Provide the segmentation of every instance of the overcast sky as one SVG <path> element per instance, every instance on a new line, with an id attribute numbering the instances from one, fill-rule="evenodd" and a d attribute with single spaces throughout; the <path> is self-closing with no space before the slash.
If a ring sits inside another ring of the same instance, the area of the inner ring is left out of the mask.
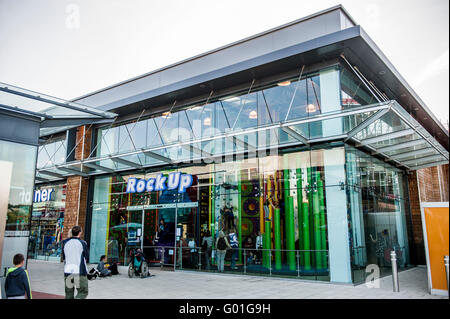
<path id="1" fill-rule="evenodd" d="M 0 81 L 66 99 L 71 99 L 198 54 L 294 20 L 341 3 L 355 20 L 361 25 L 431 110 L 445 123 L 449 117 L 449 0 L 315 0 L 311 1 L 291 0 L 208 0 L 166 0 L 162 1 L 142 0 L 0 0 Z"/>

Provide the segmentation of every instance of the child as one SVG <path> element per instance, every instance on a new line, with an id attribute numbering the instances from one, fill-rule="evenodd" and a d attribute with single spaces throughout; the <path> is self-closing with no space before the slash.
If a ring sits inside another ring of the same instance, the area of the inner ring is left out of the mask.
<path id="1" fill-rule="evenodd" d="M 28 275 L 28 272 L 22 268 L 24 264 L 24 256 L 21 254 L 16 254 L 13 259 L 14 268 L 8 268 L 8 271 L 5 282 L 5 289 L 6 295 L 8 299 L 25 299 L 25 294 L 28 299 L 32 299 L 32 297 Z"/>
<path id="2" fill-rule="evenodd" d="M 103 254 L 100 258 L 99 264 L 98 264 L 97 268 L 100 273 L 102 277 L 109 276 L 111 276 L 111 271 L 106 268 L 105 269 L 106 256 L 104 255 Z"/>

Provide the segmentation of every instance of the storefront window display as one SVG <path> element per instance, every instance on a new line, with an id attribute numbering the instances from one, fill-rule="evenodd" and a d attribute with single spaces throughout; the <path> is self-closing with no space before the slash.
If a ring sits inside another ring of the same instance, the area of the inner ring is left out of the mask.
<path id="1" fill-rule="evenodd" d="M 11 267 L 14 254 L 20 252 L 25 255 L 27 250 L 30 228 L 29 230 L 32 202 L 33 197 L 32 195 L 35 171 L 35 167 L 37 152 L 37 146 L 19 144 L 5 141 L 0 141 L 0 161 L 7 163 L 11 170 L 11 181 L 9 186 L 9 191 L 8 206 L 6 216 L 6 222 L 3 245 L 2 260 L 2 269 L 5 267 Z"/>
<path id="2" fill-rule="evenodd" d="M 347 205 L 344 187 L 345 179 L 345 154 L 343 146 L 329 149 L 308 149 L 304 151 L 247 159 L 238 159 L 224 163 L 186 167 L 177 171 L 192 176 L 192 185 L 183 193 L 172 190 L 127 193 L 128 180 L 132 179 L 148 181 L 162 173 L 166 178 L 171 171 L 167 171 L 97 178 L 95 182 L 94 199 L 92 206 L 91 253 L 91 262 L 96 261 L 101 254 L 107 254 L 109 259 L 127 264 L 127 253 L 131 247 L 142 247 L 152 259 L 159 252 L 145 247 L 154 246 L 177 247 L 177 251 L 166 255 L 163 263 L 184 269 L 204 269 L 207 264 L 201 255 L 202 240 L 208 232 L 212 234 L 214 246 L 219 232 L 237 233 L 238 243 L 234 270 L 230 268 L 232 252 L 228 252 L 225 258 L 226 268 L 230 270 L 249 273 L 299 277 L 318 280 L 330 281 L 329 236 L 339 236 L 328 228 L 327 208 L 332 206 L 337 215 L 347 216 Z M 335 249 L 348 249 L 348 242 L 343 242 Z M 213 252 L 210 262 L 214 270 L 215 261 Z M 194 253 L 201 253 L 193 258 Z"/>
<path id="3" fill-rule="evenodd" d="M 29 245 L 29 254 L 30 258 L 48 260 L 59 260 L 61 252 L 61 237 L 64 225 L 64 218 L 66 191 L 66 184 L 59 184 L 39 187 L 35 191 L 31 224 L 31 231 Z"/>

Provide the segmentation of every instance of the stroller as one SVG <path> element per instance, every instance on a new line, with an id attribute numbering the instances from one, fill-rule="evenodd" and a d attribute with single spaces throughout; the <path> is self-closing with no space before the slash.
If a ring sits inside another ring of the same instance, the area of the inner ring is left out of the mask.
<path id="1" fill-rule="evenodd" d="M 138 276 L 141 278 L 145 278 L 149 276 L 150 276 L 148 263 L 142 251 L 138 248 L 139 249 L 133 249 L 130 251 L 130 255 L 131 259 L 128 269 L 128 274 L 129 278 L 137 277 Z"/>

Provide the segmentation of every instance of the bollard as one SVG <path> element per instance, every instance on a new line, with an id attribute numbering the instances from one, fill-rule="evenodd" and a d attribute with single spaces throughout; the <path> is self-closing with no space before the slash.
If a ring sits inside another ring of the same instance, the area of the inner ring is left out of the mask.
<path id="1" fill-rule="evenodd" d="M 398 275 L 397 262 L 396 255 L 395 251 L 391 251 L 391 260 L 392 270 L 393 288 L 393 292 L 399 292 L 399 282 Z"/>
<path id="2" fill-rule="evenodd" d="M 449 256 L 444 256 L 444 262 L 446 274 L 447 284 L 448 294 L 450 298 L 449 280 Z"/>

